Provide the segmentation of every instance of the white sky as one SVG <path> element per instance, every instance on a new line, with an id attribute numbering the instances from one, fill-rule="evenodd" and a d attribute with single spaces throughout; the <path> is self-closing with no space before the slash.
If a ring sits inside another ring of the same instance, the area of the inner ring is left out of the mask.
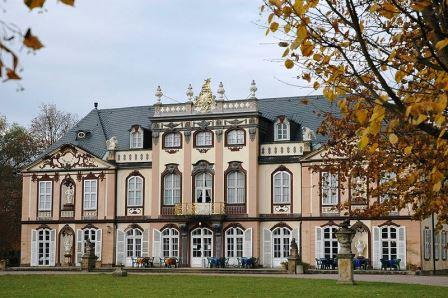
<path id="1" fill-rule="evenodd" d="M 292 84 L 304 84 L 296 79 L 298 71 L 285 69 L 282 62 L 271 62 L 281 57 L 283 50 L 276 45 L 274 39 L 265 36 L 265 31 L 254 23 L 264 24 L 265 19 L 259 16 L 260 0 L 107 0 L 76 0 L 76 8 L 70 8 L 54 0 L 47 0 L 46 11 L 40 13 L 36 10 L 29 12 L 21 0 L 8 0 L 0 6 L 6 9 L 6 13 L 0 12 L 0 19 L 13 22 L 25 30 L 29 25 L 45 46 L 33 56 L 23 48 L 20 52 L 24 69 L 21 74 L 24 78 L 20 83 L 26 90 L 17 92 L 18 84 L 14 82 L 0 83 L 0 115 L 5 115 L 9 122 L 17 122 L 27 127 L 41 103 L 55 103 L 59 109 L 76 113 L 81 118 L 93 108 L 93 101 L 99 101 L 99 108 L 105 108 L 152 104 L 155 100 L 154 93 L 158 84 L 166 95 L 179 101 L 186 101 L 186 88 L 191 82 L 196 96 L 205 78 L 211 77 L 213 92 L 217 89 L 219 81 L 223 81 L 227 99 L 247 98 L 251 80 L 256 79 L 258 89 L 257 98 L 305 95 L 311 94 L 313 89 L 293 87 L 278 81 L 282 80 Z M 165 97 L 162 102 L 174 102 Z"/>

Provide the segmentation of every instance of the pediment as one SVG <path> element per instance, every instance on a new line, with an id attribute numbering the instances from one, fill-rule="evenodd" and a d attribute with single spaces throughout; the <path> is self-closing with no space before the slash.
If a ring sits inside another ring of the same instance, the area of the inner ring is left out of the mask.
<path id="1" fill-rule="evenodd" d="M 27 170 L 31 171 L 60 170 L 71 170 L 94 169 L 102 169 L 113 168 L 112 165 L 98 158 L 86 151 L 78 147 L 71 145 L 63 145 L 49 154 L 44 156 L 31 165 Z"/>

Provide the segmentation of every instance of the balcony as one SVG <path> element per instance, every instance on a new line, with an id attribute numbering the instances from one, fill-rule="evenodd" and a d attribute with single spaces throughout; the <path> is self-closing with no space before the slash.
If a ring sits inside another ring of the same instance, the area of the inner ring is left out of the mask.
<path id="1" fill-rule="evenodd" d="M 302 155 L 306 152 L 310 151 L 310 143 L 308 142 L 275 142 L 277 143 L 262 144 L 260 148 L 260 157 L 269 157 L 290 156 L 298 156 Z"/>
<path id="2" fill-rule="evenodd" d="M 116 154 L 116 161 L 118 164 L 123 163 L 134 163 L 147 162 L 151 162 L 152 160 L 152 151 L 150 150 L 128 150 L 124 151 L 117 151 Z"/>
<path id="3" fill-rule="evenodd" d="M 225 215 L 225 205 L 222 201 L 218 203 L 184 203 L 176 204 L 174 212 L 175 215 L 191 215 L 195 216 L 200 215 L 198 216 L 205 215 Z"/>

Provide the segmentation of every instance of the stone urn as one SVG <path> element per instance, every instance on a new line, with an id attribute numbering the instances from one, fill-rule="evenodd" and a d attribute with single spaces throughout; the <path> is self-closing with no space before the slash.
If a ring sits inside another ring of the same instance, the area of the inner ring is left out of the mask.
<path id="1" fill-rule="evenodd" d="M 353 273 L 353 260 L 354 254 L 352 253 L 351 246 L 352 241 L 356 233 L 356 231 L 350 227 L 350 223 L 349 220 L 345 220 L 339 227 L 338 231 L 335 233 L 338 241 L 340 245 L 340 249 L 338 255 L 338 275 L 339 273 L 338 283 L 343 284 L 354 284 Z"/>

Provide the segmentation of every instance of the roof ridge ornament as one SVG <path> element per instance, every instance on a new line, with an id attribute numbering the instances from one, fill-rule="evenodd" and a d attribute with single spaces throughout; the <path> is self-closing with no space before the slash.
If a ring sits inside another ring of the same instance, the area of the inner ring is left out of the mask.
<path id="1" fill-rule="evenodd" d="M 222 100 L 223 102 L 224 98 L 225 90 L 223 87 L 223 83 L 221 82 L 220 81 L 217 91 L 218 95 L 219 93 L 218 100 Z"/>
<path id="2" fill-rule="evenodd" d="M 251 99 L 255 99 L 257 98 L 255 93 L 258 89 L 256 85 L 255 80 L 252 80 L 250 88 L 250 93 L 249 98 Z"/>
<path id="3" fill-rule="evenodd" d="M 188 98 L 188 102 L 189 101 L 191 102 L 193 98 L 194 92 L 193 94 L 193 89 L 191 84 L 188 85 L 190 86 L 188 86 L 186 94 Z"/>
<path id="4" fill-rule="evenodd" d="M 156 90 L 155 95 L 157 99 L 155 100 L 157 100 L 157 104 L 161 104 L 161 98 L 163 95 L 163 93 L 161 89 L 160 85 L 159 85 Z"/>
<path id="5" fill-rule="evenodd" d="M 194 101 L 195 110 L 199 111 L 200 112 L 208 112 L 213 109 L 215 108 L 215 97 L 212 93 L 210 85 L 211 79 L 209 78 L 207 79 L 206 79 L 203 85 L 199 94 Z"/>

